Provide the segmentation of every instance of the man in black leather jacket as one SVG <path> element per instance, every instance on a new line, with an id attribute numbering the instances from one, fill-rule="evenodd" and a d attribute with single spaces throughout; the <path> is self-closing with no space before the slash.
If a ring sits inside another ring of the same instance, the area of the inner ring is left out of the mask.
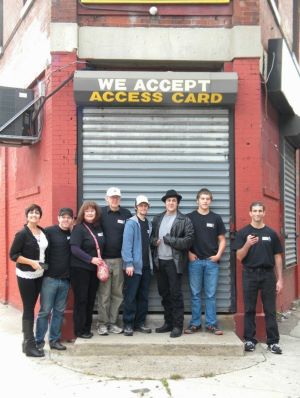
<path id="1" fill-rule="evenodd" d="M 157 270 L 158 291 L 162 299 L 162 304 L 164 308 L 164 318 L 165 322 L 163 326 L 156 329 L 157 333 L 171 332 L 169 337 L 178 337 L 182 334 L 184 315 L 184 307 L 182 289 L 181 283 L 183 270 L 187 263 L 187 255 L 192 243 L 194 233 L 193 226 L 189 218 L 184 215 L 178 210 L 178 206 L 182 197 L 174 190 L 168 190 L 162 199 L 166 206 L 166 211 L 155 216 L 152 223 L 153 228 L 151 242 L 153 254 L 153 260 Z"/>

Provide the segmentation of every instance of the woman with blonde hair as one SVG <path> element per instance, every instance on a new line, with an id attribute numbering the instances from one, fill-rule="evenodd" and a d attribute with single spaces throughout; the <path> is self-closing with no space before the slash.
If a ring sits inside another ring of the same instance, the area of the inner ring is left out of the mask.
<path id="1" fill-rule="evenodd" d="M 74 332 L 76 337 L 87 339 L 93 336 L 91 329 L 94 304 L 99 282 L 97 275 L 97 267 L 102 261 L 98 253 L 98 248 L 102 254 L 104 243 L 104 237 L 101 222 L 101 210 L 95 201 L 85 201 L 79 210 L 75 226 L 72 231 L 70 240 L 71 248 L 71 283 L 74 294 L 74 307 L 73 311 L 74 327 Z"/>

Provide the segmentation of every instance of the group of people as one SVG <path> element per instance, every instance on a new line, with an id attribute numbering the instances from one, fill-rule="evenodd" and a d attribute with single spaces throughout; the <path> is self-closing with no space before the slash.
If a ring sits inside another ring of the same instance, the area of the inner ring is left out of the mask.
<path id="1" fill-rule="evenodd" d="M 217 335 L 224 334 L 217 322 L 216 299 L 220 260 L 226 248 L 225 228 L 222 218 L 210 209 L 213 197 L 211 192 L 205 187 L 196 194 L 197 209 L 186 215 L 180 213 L 179 207 L 182 196 L 174 190 L 168 190 L 161 199 L 166 209 L 149 221 L 147 215 L 150 205 L 148 198 L 143 195 L 137 196 L 135 202 L 135 215 L 120 205 L 121 193 L 119 188 L 111 187 L 106 192 L 107 206 L 101 209 L 95 201 L 85 201 L 79 210 L 75 222 L 72 208 L 61 208 L 58 214 L 58 224 L 45 229 L 39 225 L 43 213 L 39 205 L 32 205 L 25 210 L 27 222 L 22 230 L 17 233 L 10 249 L 10 257 L 16 263 L 16 274 L 23 306 L 22 328 L 24 337 L 22 350 L 27 356 L 44 357 L 45 337 L 49 327 L 49 345 L 51 349 L 65 350 L 66 346 L 61 343 L 61 331 L 70 283 L 74 294 L 73 320 L 75 337 L 86 339 L 94 337 L 91 330 L 96 296 L 98 297 L 98 314 L 97 333 L 102 336 L 122 333 L 126 336 L 132 336 L 134 332 L 151 333 L 152 329 L 146 325 L 149 289 L 152 273 L 156 272 L 158 289 L 164 312 L 164 324 L 154 329 L 156 333 L 170 333 L 170 337 L 175 338 L 184 334 L 193 334 L 202 331 L 202 290 L 204 294 L 205 320 L 204 327 L 207 332 Z M 261 202 L 253 202 L 250 207 L 251 223 L 238 232 L 233 247 L 243 265 L 243 283 L 245 310 L 244 333 L 246 351 L 253 351 L 257 342 L 255 326 L 256 300 L 260 289 L 266 320 L 267 344 L 272 353 L 281 354 L 276 316 L 276 294 L 282 290 L 282 248 L 277 234 L 264 224 L 265 208 Z M 184 306 L 182 288 L 182 274 L 187 266 L 191 298 L 191 318 L 188 327 L 184 329 Z M 97 269 L 104 261 L 109 268 L 109 278 L 105 283 L 98 280 Z M 39 296 L 40 306 L 34 334 L 34 309 Z M 118 325 L 119 310 L 122 303 L 123 326 Z"/>

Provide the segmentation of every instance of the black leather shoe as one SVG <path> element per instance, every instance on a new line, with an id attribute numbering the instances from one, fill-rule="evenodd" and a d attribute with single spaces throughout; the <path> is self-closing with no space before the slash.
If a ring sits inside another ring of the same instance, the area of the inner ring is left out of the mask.
<path id="1" fill-rule="evenodd" d="M 42 350 L 44 348 L 45 344 L 45 342 L 43 341 L 41 342 L 36 342 L 36 347 L 40 350 Z"/>
<path id="2" fill-rule="evenodd" d="M 36 346 L 36 344 L 34 338 L 31 338 L 25 341 L 25 352 L 26 356 L 33 357 L 44 357 L 45 355 L 44 351 L 41 349 L 40 351 Z"/>
<path id="3" fill-rule="evenodd" d="M 174 327 L 171 332 L 170 335 L 171 339 L 172 338 L 180 337 L 182 334 L 182 328 L 176 327 Z"/>
<path id="4" fill-rule="evenodd" d="M 89 339 L 93 337 L 93 333 L 89 332 L 84 332 L 86 333 L 82 333 L 77 336 L 77 337 L 85 339 Z"/>
<path id="5" fill-rule="evenodd" d="M 50 349 L 54 349 L 62 351 L 62 350 L 66 350 L 67 348 L 66 346 L 62 344 L 58 341 L 52 341 L 49 343 Z"/>
<path id="6" fill-rule="evenodd" d="M 164 333 L 169 332 L 173 329 L 172 328 L 169 324 L 165 323 L 164 322 L 163 326 L 156 328 L 155 331 L 157 333 Z"/>
<path id="7" fill-rule="evenodd" d="M 128 325 L 124 327 L 124 336 L 133 336 L 133 328 L 130 326 Z"/>
<path id="8" fill-rule="evenodd" d="M 140 325 L 135 327 L 135 330 L 139 332 L 148 334 L 152 332 L 152 329 L 147 327 L 143 324 Z"/>

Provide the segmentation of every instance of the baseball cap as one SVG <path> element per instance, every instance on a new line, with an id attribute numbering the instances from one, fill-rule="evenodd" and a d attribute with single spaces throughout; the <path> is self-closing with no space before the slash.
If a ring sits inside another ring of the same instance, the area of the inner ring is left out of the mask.
<path id="1" fill-rule="evenodd" d="M 70 208 L 61 208 L 59 211 L 58 215 L 61 216 L 67 215 L 73 218 L 74 217 L 73 212 L 74 211 Z"/>
<path id="2" fill-rule="evenodd" d="M 121 198 L 121 192 L 119 188 L 115 187 L 111 187 L 107 190 L 106 195 L 106 196 L 110 197 L 111 196 L 120 196 Z"/>
<path id="3" fill-rule="evenodd" d="M 149 201 L 147 197 L 143 195 L 140 195 L 136 197 L 135 204 L 137 206 L 142 203 L 147 203 L 150 207 L 150 205 Z"/>

